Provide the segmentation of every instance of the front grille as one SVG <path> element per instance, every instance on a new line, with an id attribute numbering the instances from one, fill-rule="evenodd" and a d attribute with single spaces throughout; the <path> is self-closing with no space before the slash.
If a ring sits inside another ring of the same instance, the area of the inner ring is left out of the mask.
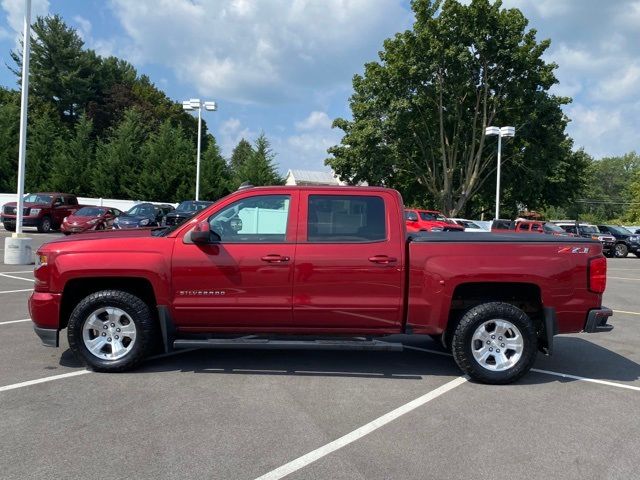
<path id="1" fill-rule="evenodd" d="M 17 207 L 5 205 L 3 209 L 3 213 L 7 215 L 16 215 L 17 209 Z M 23 207 L 23 216 L 28 216 L 29 214 L 29 208 L 25 207 L 24 209 Z M 13 211 L 16 210 L 16 212 Z"/>

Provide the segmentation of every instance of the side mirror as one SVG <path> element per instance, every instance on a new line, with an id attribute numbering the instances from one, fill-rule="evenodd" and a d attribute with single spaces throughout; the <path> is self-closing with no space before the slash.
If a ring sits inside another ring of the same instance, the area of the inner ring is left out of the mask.
<path id="1" fill-rule="evenodd" d="M 61 198 L 60 200 L 59 198 L 54 201 L 54 206 L 58 206 L 62 205 L 62 203 Z"/>
<path id="2" fill-rule="evenodd" d="M 190 236 L 193 243 L 198 244 L 207 244 L 216 243 L 220 241 L 221 237 L 215 232 L 211 230 L 209 222 L 207 220 L 203 220 L 196 225 L 191 232 Z"/>

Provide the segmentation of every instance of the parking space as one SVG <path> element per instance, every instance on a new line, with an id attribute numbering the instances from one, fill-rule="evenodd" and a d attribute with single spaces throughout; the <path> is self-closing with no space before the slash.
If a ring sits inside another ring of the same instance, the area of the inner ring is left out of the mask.
<path id="1" fill-rule="evenodd" d="M 295 478 L 303 479 L 352 478 L 557 478 L 568 479 L 635 478 L 640 467 L 640 417 L 640 304 L 637 293 L 640 281 L 640 258 L 611 259 L 605 304 L 616 311 L 611 333 L 557 336 L 554 356 L 538 358 L 534 371 L 513 386 L 487 386 L 464 381 L 450 356 L 428 339 L 405 337 L 410 348 L 401 353 L 264 351 L 192 351 L 149 360 L 136 372 L 108 375 L 87 372 L 70 354 L 63 334 L 59 350 L 42 346 L 33 332 L 26 305 L 32 278 L 30 267 L 0 265 L 0 400 L 5 414 L 0 419 L 1 478 L 210 478 L 214 479 Z M 34 247 L 52 237 L 33 234 Z M 22 383 L 43 379 L 50 381 L 34 384 Z"/>

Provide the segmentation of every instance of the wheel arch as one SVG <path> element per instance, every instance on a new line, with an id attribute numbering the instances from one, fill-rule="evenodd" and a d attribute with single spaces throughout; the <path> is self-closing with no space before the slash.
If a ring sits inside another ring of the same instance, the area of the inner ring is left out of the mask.
<path id="1" fill-rule="evenodd" d="M 523 282 L 470 282 L 457 285 L 453 291 L 446 330 L 442 339 L 445 346 L 449 346 L 454 331 L 463 315 L 472 308 L 478 305 L 491 302 L 501 302 L 510 304 L 525 312 L 532 320 L 536 329 L 540 347 L 549 347 L 545 317 L 546 313 L 543 305 L 541 287 L 535 283 Z"/>
<path id="2" fill-rule="evenodd" d="M 71 314 L 76 305 L 84 298 L 92 293 L 103 290 L 111 289 L 124 291 L 139 297 L 149 306 L 152 312 L 156 312 L 157 300 L 153 287 L 151 283 L 147 278 L 142 277 L 138 277 L 120 276 L 122 277 L 87 277 L 72 279 L 66 283 L 62 292 L 62 297 L 60 309 L 60 329 L 66 328 Z"/>

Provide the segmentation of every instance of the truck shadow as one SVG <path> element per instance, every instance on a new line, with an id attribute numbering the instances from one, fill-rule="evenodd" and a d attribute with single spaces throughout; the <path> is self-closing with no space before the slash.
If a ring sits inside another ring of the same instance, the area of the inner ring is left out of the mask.
<path id="1" fill-rule="evenodd" d="M 178 371 L 214 374 L 253 375 L 263 375 L 377 378 L 388 378 L 408 380 L 419 380 L 426 376 L 459 376 L 460 371 L 452 358 L 437 343 L 422 337 L 392 337 L 388 340 L 402 340 L 405 345 L 431 351 L 406 349 L 402 352 L 320 351 L 276 350 L 197 350 L 165 358 L 158 358 L 145 362 L 136 372 L 140 373 Z M 554 356 L 548 357 L 539 355 L 534 368 L 594 379 L 623 382 L 632 382 L 640 379 L 640 365 L 626 357 L 576 336 L 556 337 Z M 574 380 L 567 378 L 560 380 L 558 376 L 532 373 L 517 382 L 522 385 L 538 384 Z"/>

